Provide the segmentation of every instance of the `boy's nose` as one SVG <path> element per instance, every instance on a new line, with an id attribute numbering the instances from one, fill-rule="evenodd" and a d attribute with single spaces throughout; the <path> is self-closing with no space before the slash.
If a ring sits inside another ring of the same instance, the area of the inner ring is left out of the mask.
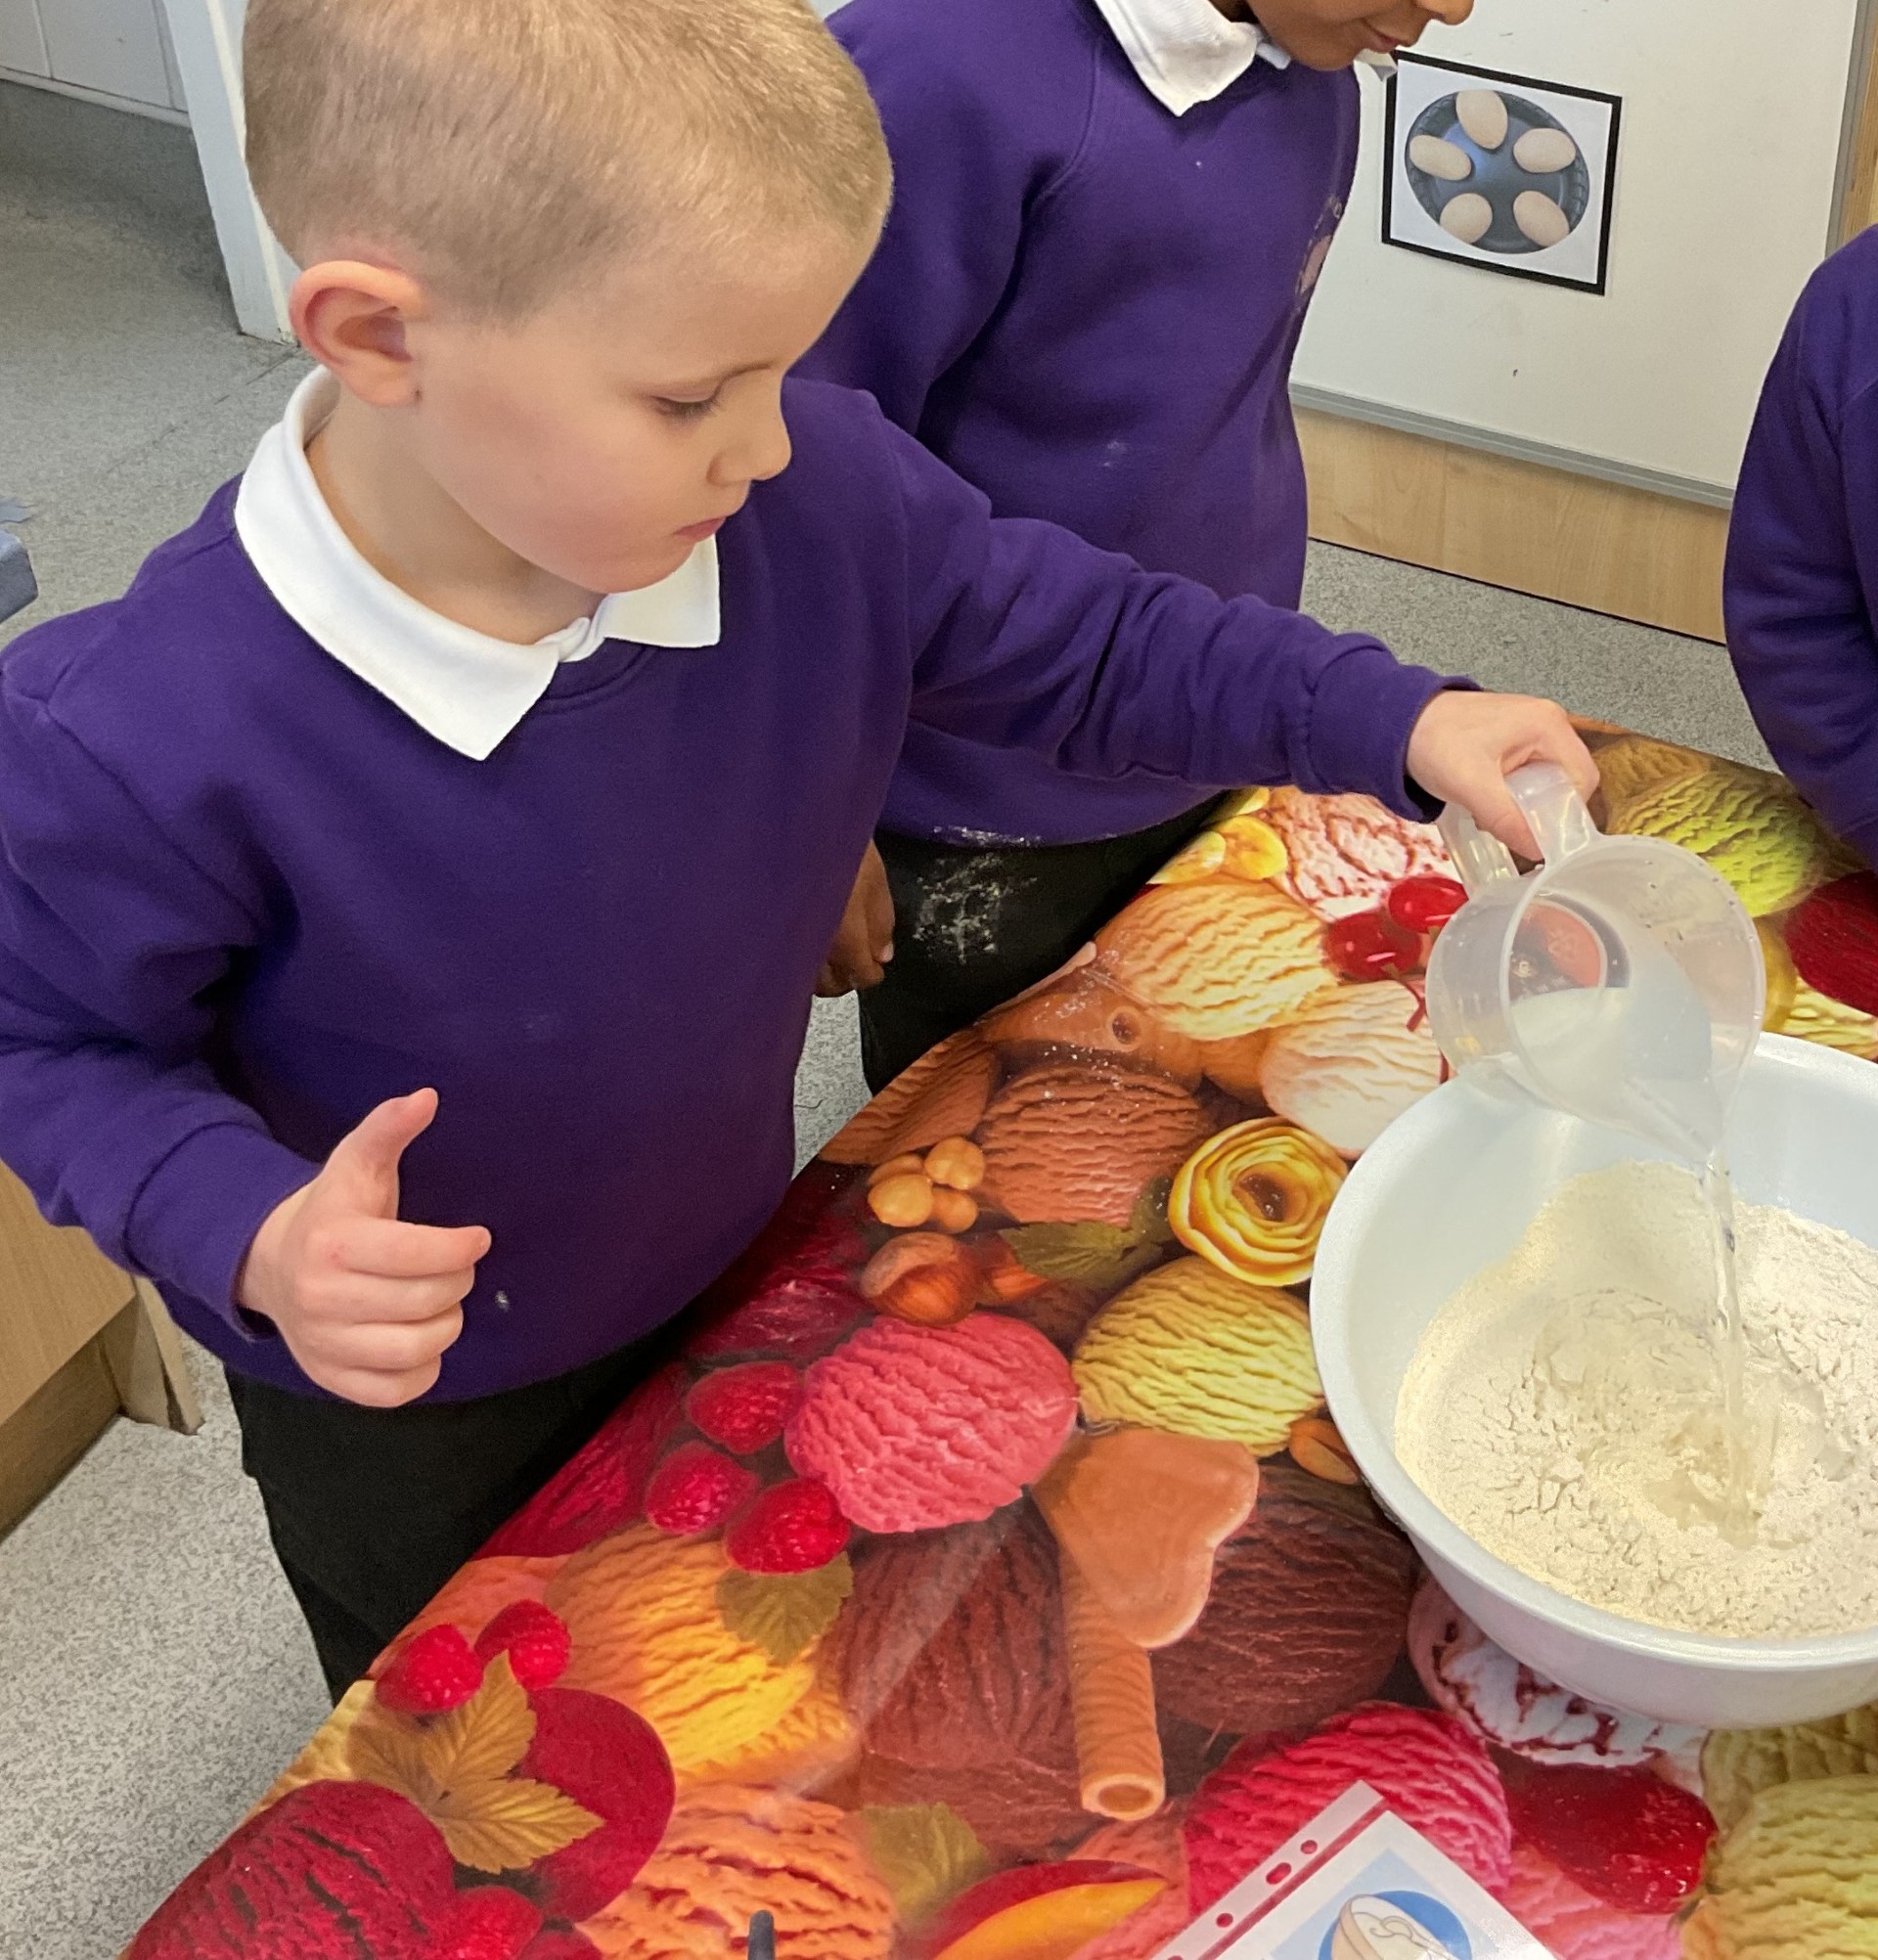
<path id="1" fill-rule="evenodd" d="M 792 444 L 779 403 L 739 432 L 739 439 L 726 446 L 720 454 L 712 473 L 718 481 L 742 483 L 767 480 L 781 474 L 792 458 Z"/>
<path id="2" fill-rule="evenodd" d="M 1462 23 L 1469 18 L 1473 10 L 1474 0 L 1418 0 L 1422 10 L 1432 19 L 1445 24 L 1455 25 Z"/>

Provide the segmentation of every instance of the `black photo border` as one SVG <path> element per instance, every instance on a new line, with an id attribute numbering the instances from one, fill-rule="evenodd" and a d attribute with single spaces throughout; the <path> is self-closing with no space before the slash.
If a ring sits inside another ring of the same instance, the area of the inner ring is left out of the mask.
<path id="1" fill-rule="evenodd" d="M 1490 255 L 1451 251 L 1393 237 L 1395 165 L 1398 137 L 1398 72 L 1386 76 L 1384 139 L 1382 149 L 1381 243 L 1388 247 L 1409 251 L 1444 262 L 1599 296 L 1606 294 L 1620 149 L 1623 98 L 1609 93 L 1405 51 L 1393 57 L 1399 68 L 1403 64 L 1463 75 L 1510 87 L 1566 96 L 1607 106 L 1610 113 L 1596 277 L 1588 281 L 1524 266 Z"/>

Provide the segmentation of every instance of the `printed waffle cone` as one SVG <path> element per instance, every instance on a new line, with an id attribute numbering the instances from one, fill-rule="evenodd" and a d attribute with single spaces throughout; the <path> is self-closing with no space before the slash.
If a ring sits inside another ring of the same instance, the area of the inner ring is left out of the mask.
<path id="1" fill-rule="evenodd" d="M 1070 1670 L 1072 1708 L 1082 1804 L 1093 1814 L 1119 1820 L 1139 1819 L 1155 1813 L 1166 1800 L 1166 1784 L 1157 1725 L 1151 1669 L 1146 1653 L 1126 1636 L 1072 1559 L 1060 1557 L 1060 1586 Z"/>

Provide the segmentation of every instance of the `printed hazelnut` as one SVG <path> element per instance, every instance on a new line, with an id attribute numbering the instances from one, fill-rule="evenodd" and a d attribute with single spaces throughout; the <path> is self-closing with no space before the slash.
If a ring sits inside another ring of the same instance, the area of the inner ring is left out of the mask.
<path id="1" fill-rule="evenodd" d="M 978 1208 L 976 1201 L 964 1190 L 938 1185 L 933 1190 L 931 1221 L 947 1233 L 961 1233 L 968 1230 L 977 1220 Z"/>
<path id="2" fill-rule="evenodd" d="M 868 1200 L 871 1211 L 880 1223 L 896 1227 L 917 1227 L 930 1220 L 933 1208 L 933 1186 L 923 1175 L 916 1173 L 896 1173 L 871 1187 Z"/>
<path id="3" fill-rule="evenodd" d="M 1291 1426 L 1288 1442 L 1290 1454 L 1299 1467 L 1322 1481 L 1350 1487 L 1361 1486 L 1363 1479 L 1352 1455 L 1334 1423 L 1325 1417 L 1313 1416 L 1300 1419 Z"/>
<path id="4" fill-rule="evenodd" d="M 985 1174 L 985 1157 L 979 1147 L 964 1137 L 952 1137 L 940 1141 L 926 1156 L 921 1167 L 932 1182 L 962 1192 L 971 1191 L 979 1185 Z"/>
<path id="5" fill-rule="evenodd" d="M 920 1174 L 923 1168 L 923 1161 L 920 1153 L 916 1151 L 902 1153 L 890 1158 L 870 1172 L 868 1182 L 870 1188 L 892 1177 Z"/>
<path id="6" fill-rule="evenodd" d="M 979 1277 L 978 1303 L 985 1306 L 1006 1305 L 1039 1292 L 1052 1282 L 1023 1267 L 1002 1236 L 992 1235 L 972 1248 Z"/>
<path id="7" fill-rule="evenodd" d="M 979 1270 L 969 1251 L 943 1233 L 913 1231 L 891 1240 L 877 1251 L 860 1274 L 859 1291 L 881 1312 L 918 1325 L 945 1325 L 963 1318 L 977 1303 Z"/>

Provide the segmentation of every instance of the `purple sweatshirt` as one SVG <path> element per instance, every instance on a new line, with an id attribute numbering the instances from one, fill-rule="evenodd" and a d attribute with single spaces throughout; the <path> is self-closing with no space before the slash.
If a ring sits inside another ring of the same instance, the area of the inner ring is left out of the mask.
<path id="1" fill-rule="evenodd" d="M 233 485 L 147 562 L 124 600 L 39 626 L 0 661 L 0 1150 L 56 1223 L 84 1225 L 111 1258 L 156 1277 L 181 1323 L 241 1371 L 308 1388 L 279 1336 L 233 1305 L 239 1264 L 259 1222 L 378 1101 L 427 1084 L 441 1092 L 438 1120 L 404 1156 L 403 1217 L 488 1225 L 494 1237 L 433 1397 L 460 1400 L 569 1370 L 656 1326 L 724 1269 L 777 1206 L 791 1172 L 792 1079 L 813 987 L 908 726 L 1033 752 L 1090 774 L 1368 790 L 1407 814 L 1406 740 L 1438 677 L 1252 599 L 1230 603 L 1035 522 L 993 521 L 982 498 L 850 391 L 790 383 L 794 462 L 720 533 L 724 629 L 717 646 L 668 651 L 614 641 L 558 673 L 541 701 L 484 763 L 433 739 L 295 627 L 260 581 L 232 529 Z"/>
<path id="2" fill-rule="evenodd" d="M 828 22 L 865 73 L 881 112 L 897 174 L 894 205 L 878 252 L 803 372 L 870 389 L 889 416 L 988 495 L 998 515 L 1045 517 L 1145 565 L 1291 607 L 1301 595 L 1307 537 L 1306 482 L 1286 388 L 1296 338 L 1354 173 L 1360 106 L 1355 76 L 1256 63 L 1219 97 L 1177 117 L 1147 92 L 1091 0 L 850 0 Z M 960 841 L 1070 841 L 1128 832 L 1162 822 L 1197 801 L 1187 787 L 1140 778 L 1094 782 L 942 730 L 914 727 L 884 815 L 892 829 Z"/>
<path id="3" fill-rule="evenodd" d="M 1800 301 L 1766 381 L 1735 496 L 1724 587 L 1728 640 L 1737 676 L 1773 758 L 1833 829 L 1878 866 L 1878 229 L 1850 243 L 1817 272 Z"/>

